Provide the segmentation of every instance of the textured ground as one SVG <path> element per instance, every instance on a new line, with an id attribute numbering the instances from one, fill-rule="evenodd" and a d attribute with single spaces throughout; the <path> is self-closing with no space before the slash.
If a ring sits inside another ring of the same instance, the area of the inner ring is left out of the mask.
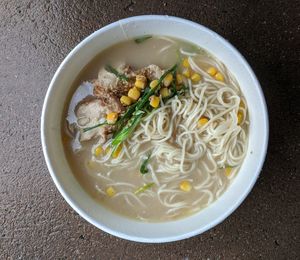
<path id="1" fill-rule="evenodd" d="M 295 259 L 300 257 L 299 230 L 299 161 L 300 105 L 299 85 L 300 7 L 299 2 L 290 0 L 274 1 L 174 1 L 113 1 L 45 0 L 35 1 L 1 0 L 0 9 L 0 160 L 0 259 L 68 258 L 99 259 L 243 259 Z M 154 13 L 179 16 L 198 22 L 209 27 L 222 35 L 237 47 L 250 63 L 261 82 L 266 98 L 270 115 L 270 139 L 268 155 L 261 176 L 250 195 L 241 206 L 224 222 L 206 233 L 184 241 L 166 244 L 151 245 L 128 242 L 111 236 L 97 229 L 78 216 L 67 204 L 57 190 L 48 173 L 42 154 L 40 140 L 40 117 L 43 100 L 51 78 L 59 64 L 71 49 L 90 33 L 113 21 L 129 16 Z"/>

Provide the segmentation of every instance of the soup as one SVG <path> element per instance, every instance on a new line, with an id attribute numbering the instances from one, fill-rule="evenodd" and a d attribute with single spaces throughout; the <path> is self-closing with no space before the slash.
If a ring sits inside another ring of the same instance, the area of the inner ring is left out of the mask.
<path id="1" fill-rule="evenodd" d="M 144 221 L 166 221 L 184 217 L 197 212 L 214 202 L 228 187 L 240 169 L 247 150 L 249 121 L 246 101 L 235 78 L 221 61 L 205 50 L 188 42 L 173 38 L 158 36 L 144 36 L 140 38 L 128 40 L 117 44 L 103 51 L 86 66 L 74 82 L 63 120 L 63 143 L 70 166 L 80 184 L 90 195 L 102 205 L 122 215 Z"/>

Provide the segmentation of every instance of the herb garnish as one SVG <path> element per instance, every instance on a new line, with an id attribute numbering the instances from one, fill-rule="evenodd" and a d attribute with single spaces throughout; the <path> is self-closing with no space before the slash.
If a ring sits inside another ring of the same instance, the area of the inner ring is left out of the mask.
<path id="1" fill-rule="evenodd" d="M 141 165 L 140 169 L 140 173 L 143 174 L 144 174 L 148 173 L 149 169 L 148 171 L 148 166 L 147 168 L 151 155 L 151 153 L 149 153 L 147 157 L 143 162 Z"/>
<path id="2" fill-rule="evenodd" d="M 94 125 L 94 126 L 83 128 L 83 132 L 86 132 L 93 129 L 104 125 L 108 125 L 108 124 L 105 120 L 105 122 Z"/>
<path id="3" fill-rule="evenodd" d="M 141 187 L 137 189 L 134 193 L 136 195 L 141 193 L 152 187 L 154 185 L 153 181 L 152 183 L 145 184 Z"/>
<path id="4" fill-rule="evenodd" d="M 145 35 L 134 39 L 135 43 L 139 44 L 142 43 L 147 40 L 153 37 L 151 36 L 153 35 Z"/>
<path id="5" fill-rule="evenodd" d="M 132 118 L 128 121 L 126 125 L 121 131 L 116 134 L 112 141 L 111 145 L 116 148 L 117 147 L 126 139 L 127 139 L 134 130 L 141 120 L 143 115 L 145 112 L 140 110 L 135 112 Z"/>
<path id="6" fill-rule="evenodd" d="M 129 80 L 127 76 L 126 75 L 119 72 L 114 68 L 112 66 L 108 65 L 106 65 L 105 68 L 105 70 L 111 73 L 112 73 L 121 80 L 126 81 L 128 81 Z"/>

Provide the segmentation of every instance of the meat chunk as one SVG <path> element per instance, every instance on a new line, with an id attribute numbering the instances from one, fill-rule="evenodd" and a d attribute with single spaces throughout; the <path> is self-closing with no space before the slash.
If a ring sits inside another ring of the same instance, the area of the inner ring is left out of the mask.
<path id="1" fill-rule="evenodd" d="M 90 97 L 83 100 L 77 105 L 75 113 L 77 118 L 77 124 L 81 129 L 93 126 L 99 123 L 102 118 L 103 122 L 107 114 L 113 111 L 119 112 L 121 111 L 117 104 L 111 99 L 107 95 L 107 100 L 102 100 L 98 98 Z M 113 126 L 104 125 L 90 130 L 85 132 L 81 131 L 79 141 L 86 141 L 95 138 L 99 138 L 99 142 L 102 143 L 106 142 L 113 130 Z M 111 101 L 109 105 L 104 102 L 108 102 Z M 118 111 L 114 110 L 114 109 L 118 108 Z"/>
<path id="2" fill-rule="evenodd" d="M 101 106 L 99 99 L 97 99 L 93 97 L 88 97 L 78 103 L 75 109 L 75 113 L 77 118 L 77 122 L 79 126 L 85 126 L 90 123 L 93 119 L 98 120 L 103 117 L 105 116 L 107 110 L 106 108 Z"/>
<path id="3" fill-rule="evenodd" d="M 105 98 L 107 95 L 116 97 L 119 101 L 119 98 L 123 95 L 127 95 L 128 92 L 130 88 L 132 88 L 134 85 L 134 81 L 124 82 L 125 81 L 120 81 L 118 80 L 116 85 L 114 86 L 106 87 L 103 85 L 97 80 L 92 84 L 94 84 L 94 88 L 93 93 L 96 97 L 101 98 Z"/>
<path id="4" fill-rule="evenodd" d="M 99 71 L 98 75 L 98 79 L 93 82 L 94 84 L 94 95 L 98 97 L 100 97 L 103 93 L 103 91 L 107 91 L 119 98 L 123 95 L 125 95 L 128 93 L 129 89 L 133 87 L 135 80 L 135 73 L 131 67 L 128 65 L 122 64 L 117 67 L 117 70 L 127 76 L 129 80 L 128 81 L 119 80 L 116 76 L 116 75 L 105 70 L 104 68 Z"/>
<path id="5" fill-rule="evenodd" d="M 137 75 L 143 75 L 147 77 L 150 80 L 158 79 L 163 75 L 164 71 L 159 66 L 152 64 L 148 66 L 141 69 L 137 71 L 136 72 Z"/>
<path id="6" fill-rule="evenodd" d="M 109 72 L 104 68 L 103 68 L 99 70 L 98 75 L 98 80 L 100 84 L 101 85 L 106 88 L 110 88 L 108 89 L 114 88 L 117 84 L 119 80 L 116 75 L 110 72 Z M 128 77 L 130 79 L 134 78 L 136 76 L 135 72 L 131 66 L 124 63 L 122 63 L 118 66 L 117 65 L 116 70 L 121 73 Z"/>
<path id="7" fill-rule="evenodd" d="M 132 67 L 129 65 L 123 64 L 125 65 L 121 65 L 119 68 L 119 70 L 125 74 L 129 79 L 131 79 L 136 77 L 136 74 Z"/>
<path id="8" fill-rule="evenodd" d="M 98 77 L 96 81 L 98 82 L 98 85 L 102 86 L 104 88 L 109 90 L 115 88 L 118 82 L 118 78 L 112 73 L 107 72 L 103 67 L 102 70 L 101 68 L 98 74 Z"/>
<path id="9" fill-rule="evenodd" d="M 120 101 L 120 92 L 121 92 L 117 86 L 115 88 L 109 89 L 106 88 L 101 85 L 100 86 L 98 81 L 94 81 L 94 88 L 93 92 L 94 96 L 98 98 L 100 102 L 101 105 L 111 112 L 115 112 L 119 113 L 123 111 L 124 109 Z"/>

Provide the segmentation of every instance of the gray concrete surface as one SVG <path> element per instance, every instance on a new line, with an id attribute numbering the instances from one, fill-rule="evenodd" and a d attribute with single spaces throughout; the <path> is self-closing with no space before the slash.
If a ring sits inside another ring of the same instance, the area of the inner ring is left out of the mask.
<path id="1" fill-rule="evenodd" d="M 166 259 L 299 259 L 299 131 L 299 67 L 300 1 L 216 1 L 186 1 L 155 1 L 119 1 L 107 0 L 103 1 L 1 0 L 0 7 L 0 130 L 0 259 L 7 259 Z M 40 117 L 43 100 L 51 78 L 59 64 L 71 49 L 84 38 L 94 31 L 111 22 L 129 16 L 154 13 L 180 16 L 206 25 L 226 38 L 237 47 L 250 63 L 260 80 L 267 100 L 270 116 L 270 143 L 267 159 L 257 184 L 245 202 L 227 219 L 221 224 L 204 234 L 184 241 L 166 244 L 142 244 L 125 241 L 111 236 L 97 229 L 78 216 L 67 204 L 57 190 L 48 173 L 41 150 L 40 137 Z"/>

